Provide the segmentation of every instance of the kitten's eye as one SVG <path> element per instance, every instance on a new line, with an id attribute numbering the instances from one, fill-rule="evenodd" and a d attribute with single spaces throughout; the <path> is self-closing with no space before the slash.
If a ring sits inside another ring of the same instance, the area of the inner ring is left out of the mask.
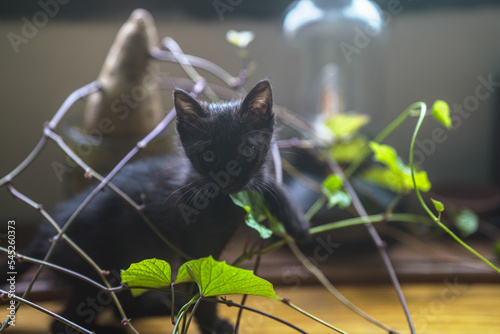
<path id="1" fill-rule="evenodd" d="M 214 152 L 210 150 L 208 150 L 202 153 L 202 159 L 207 163 L 212 163 L 216 160 L 216 156 Z"/>
<path id="2" fill-rule="evenodd" d="M 243 157 L 248 159 L 254 157 L 256 150 L 254 146 L 246 145 L 241 149 L 241 152 L 240 152 Z"/>

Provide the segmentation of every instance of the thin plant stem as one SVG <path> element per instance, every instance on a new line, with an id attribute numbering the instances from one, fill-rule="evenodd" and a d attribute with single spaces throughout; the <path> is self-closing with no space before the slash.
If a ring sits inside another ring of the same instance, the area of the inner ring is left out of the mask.
<path id="1" fill-rule="evenodd" d="M 175 110 L 170 111 L 164 118 L 145 138 L 138 142 L 134 148 L 123 158 L 118 163 L 109 173 L 91 192 L 84 200 L 62 227 L 60 234 L 65 233 L 66 231 L 75 219 L 88 204 L 109 182 L 123 167 L 127 162 L 141 150 L 165 128 L 175 116 Z M 194 90 L 194 94 L 198 94 L 200 90 L 203 90 L 204 84 L 200 85 L 195 85 Z"/>
<path id="2" fill-rule="evenodd" d="M 66 99 L 53 117 L 48 124 L 48 127 L 53 130 L 58 124 L 65 115 L 69 109 L 75 102 L 84 97 L 100 89 L 101 87 L 100 83 L 96 80 L 76 90 L 69 95 Z"/>
<path id="3" fill-rule="evenodd" d="M 283 324 L 293 329 L 298 332 L 305 334 L 309 333 L 291 323 L 284 320 L 273 315 L 257 309 L 244 305 L 238 304 L 230 300 L 208 299 L 205 300 L 207 301 L 221 303 L 231 307 L 238 307 L 248 311 L 250 311 L 261 315 L 274 320 Z"/>
<path id="4" fill-rule="evenodd" d="M 67 237 L 65 233 L 76 218 L 103 187 L 109 187 L 130 204 L 143 216 L 142 207 L 136 203 L 109 181 L 138 151 L 146 146 L 152 138 L 165 128 L 175 115 L 175 111 L 171 111 L 159 124 L 124 157 L 106 177 L 102 177 L 79 159 L 64 143 L 61 138 L 53 131 L 72 105 L 79 99 L 100 89 L 100 84 L 95 81 L 71 93 L 51 120 L 44 128 L 44 134 L 29 156 L 9 174 L 0 180 L 0 186 L 6 184 L 12 194 L 15 190 L 11 185 L 11 180 L 26 168 L 38 155 L 46 144 L 48 138 L 53 139 L 60 147 L 64 151 L 87 172 L 102 182 L 91 192 L 61 228 L 45 211 L 41 206 L 20 193 L 16 194 L 19 199 L 23 200 L 41 212 L 58 232 L 42 261 L 25 256 L 25 260 L 39 264 L 38 270 L 24 294 L 27 295 L 45 266 L 79 278 L 96 287 L 110 292 L 123 319 L 122 323 L 128 325 L 136 334 L 137 332 L 126 317 L 120 304 L 113 290 L 104 276 L 103 272 L 95 262 Z M 64 240 L 98 272 L 106 286 L 100 284 L 75 272 L 48 262 L 59 240 Z M 168 44 L 173 50 L 172 54 L 177 61 L 184 60 L 182 65 L 188 74 L 194 75 L 195 85 L 193 89 L 195 96 L 205 89 L 208 97 L 217 97 L 206 84 L 203 78 L 199 76 L 189 62 L 189 58 L 184 55 L 175 41 L 170 40 Z M 229 78 L 233 85 L 241 86 L 245 81 L 248 74 L 244 68 L 237 78 Z M 72 327 L 81 330 L 71 322 L 63 321 Z M 219 75 L 223 75 L 220 70 L 215 69 Z M 24 302 L 23 297 L 18 300 Z M 197 306 L 201 298 L 196 302 Z M 181 252 L 184 257 L 189 258 Z M 178 252 L 180 250 L 173 248 Z"/>
<path id="5" fill-rule="evenodd" d="M 367 220 L 365 225 L 378 250 L 395 289 L 407 320 L 411 333 L 414 334 L 415 330 L 413 322 L 400 284 L 393 266 L 386 250 L 386 243 L 381 238 L 374 226 Z M 334 160 L 326 159 L 333 172 L 344 180 L 343 184 L 344 188 L 351 198 L 354 207 L 361 218 L 367 217 L 368 215 L 357 194 L 350 183 L 348 179 L 346 179 L 342 169 Z"/>
<path id="6" fill-rule="evenodd" d="M 285 242 L 284 238 L 273 243 L 272 244 L 261 249 L 253 252 L 248 252 L 242 255 L 235 260 L 232 264 L 233 266 L 237 266 L 243 262 L 248 260 L 255 256 L 259 256 L 264 255 L 273 251 L 281 247 L 286 244 L 286 240 Z"/>
<path id="7" fill-rule="evenodd" d="M 32 263 L 41 265 L 74 277 L 86 282 L 95 287 L 102 290 L 108 290 L 105 286 L 91 279 L 90 278 L 72 270 L 56 265 L 52 263 L 41 260 L 31 257 L 17 253 L 16 254 L 17 258 L 21 261 L 26 261 Z M 0 246 L 0 251 L 7 253 L 9 253 L 8 249 Z"/>
<path id="8" fill-rule="evenodd" d="M 364 312 L 360 309 L 344 296 L 335 287 L 326 277 L 321 270 L 314 266 L 311 262 L 302 252 L 297 245 L 293 239 L 287 238 L 286 240 L 289 247 L 292 252 L 307 270 L 316 277 L 321 284 L 338 300 L 344 305 L 351 310 L 366 320 L 379 327 L 391 333 L 397 333 L 396 331 L 385 325 Z"/>
<path id="9" fill-rule="evenodd" d="M 191 323 L 193 317 L 199 305 L 199 304 L 203 298 L 204 297 L 200 295 L 193 307 L 193 308 L 188 319 L 185 328 L 184 326 L 183 334 L 187 334 L 189 327 Z"/>
<path id="10" fill-rule="evenodd" d="M 133 207 L 152 231 L 169 247 L 187 260 L 191 258 L 167 239 L 157 228 L 143 212 L 142 207 L 138 204 L 119 188 L 115 186 L 111 181 L 106 186 L 112 190 L 126 202 Z M 65 144 L 61 137 L 48 128 L 46 128 L 44 132 L 46 136 L 52 139 L 63 151 L 67 155 L 85 171 L 87 175 L 91 175 L 98 180 L 102 182 L 105 178 L 88 165 Z"/>
<path id="11" fill-rule="evenodd" d="M 28 166 L 29 166 L 42 150 L 47 142 L 47 138 L 43 135 L 41 139 L 40 139 L 35 147 L 25 159 L 13 170 L 8 174 L 1 179 L 0 180 L 0 186 L 2 186 L 10 182 Z"/>
<path id="12" fill-rule="evenodd" d="M 326 203 L 326 199 L 323 195 L 317 199 L 305 214 L 305 218 L 309 221 L 323 208 Z"/>
<path id="13" fill-rule="evenodd" d="M 387 215 L 388 214 L 393 213 L 393 212 L 396 207 L 401 201 L 403 197 L 403 195 L 401 194 L 397 194 L 396 196 L 389 205 L 386 210 Z"/>
<path id="14" fill-rule="evenodd" d="M 54 129 L 70 108 L 74 103 L 85 96 L 90 94 L 96 91 L 100 88 L 100 84 L 96 80 L 72 92 L 65 100 L 54 116 L 44 129 L 44 135 L 35 148 L 31 153 L 14 171 L 10 173 L 4 178 L 2 180 L 8 181 L 7 186 L 10 192 L 18 198 L 29 204 L 42 213 L 42 206 L 35 203 L 16 191 L 10 184 L 11 179 L 27 167 L 38 154 L 40 152 L 46 141 L 47 136 L 45 132 L 48 129 Z M 50 247 L 43 261 L 48 261 L 56 244 L 64 235 L 63 229 L 59 230 L 58 226 L 52 219 L 48 219 L 56 230 L 58 230 L 58 235 Z M 25 298 L 29 293 L 34 283 L 37 279 L 44 267 L 43 265 L 39 265 L 38 269 L 23 295 Z M 73 248 L 91 264 L 94 262 L 73 244 Z M 102 275 L 102 271 L 99 268 L 98 273 Z M 107 283 L 106 279 L 102 276 L 103 280 L 103 281 Z M 20 305 L 19 303 L 16 307 L 16 312 Z M 3 325 L 0 329 L 1 330 L 5 329 Z M 119 302 L 117 306 L 120 310 L 120 308 Z M 47 213 L 46 218 L 50 217 Z M 69 238 L 65 238 L 68 242 Z M 115 301 L 118 301 L 115 296 Z"/>
<path id="15" fill-rule="evenodd" d="M 145 138 L 138 142 L 134 148 L 123 158 L 119 162 L 109 173 L 91 192 L 83 201 L 66 222 L 51 246 L 44 261 L 48 261 L 55 246 L 59 240 L 61 235 L 64 234 L 82 211 L 90 202 L 124 166 L 128 161 L 142 149 L 164 129 L 168 125 L 175 115 L 175 111 L 171 111 L 164 118 Z M 109 284 L 103 275 L 101 269 L 87 256 L 85 259 L 91 264 L 103 280 L 108 288 L 110 288 Z M 114 292 L 112 292 L 111 296 L 117 307 L 119 312 L 123 319 L 127 319 L 127 318 L 121 305 Z M 205 85 L 204 80 L 200 80 L 193 89 L 195 95 L 202 91 Z M 127 320 L 127 324 L 134 332 L 138 333 L 132 325 Z"/>
<path id="16" fill-rule="evenodd" d="M 186 65 L 200 68 L 216 76 L 228 86 L 234 88 L 240 88 L 245 82 L 248 77 L 248 66 L 250 62 L 247 61 L 242 63 L 242 67 L 237 77 L 234 77 L 218 65 L 203 58 L 183 53 L 182 58 L 179 58 L 177 54 L 172 51 L 164 50 L 155 47 L 151 52 L 151 56 L 156 59 L 163 61 L 168 61 Z"/>
<path id="17" fill-rule="evenodd" d="M 93 266 L 100 275 L 104 282 L 107 282 L 102 273 L 102 271 L 88 255 L 68 237 L 64 234 L 61 234 L 62 230 L 49 214 L 43 209 L 42 205 L 38 204 L 21 193 L 16 190 L 9 182 L 6 187 L 14 197 L 19 199 L 37 210 L 52 226 L 58 233 L 58 235 L 54 240 L 43 260 L 45 262 L 47 262 L 51 255 L 58 240 L 62 238 L 83 258 L 92 266 Z M 44 268 L 44 264 L 40 264 L 38 268 L 23 294 L 22 298 L 27 298 L 27 297 L 36 281 Z M 15 310 L 17 311 L 22 304 L 18 303 Z M 0 329 L 0 333 L 5 327 L 6 323 L 4 323 Z"/>
<path id="18" fill-rule="evenodd" d="M 181 66 L 185 72 L 194 82 L 198 82 L 202 77 L 190 63 L 188 58 L 185 55 L 180 47 L 175 40 L 169 37 L 165 37 L 163 41 L 163 45 L 167 48 L 171 50 L 173 55 Z M 211 101 L 216 102 L 220 100 L 218 96 L 215 93 L 207 84 L 204 88 L 204 93 Z"/>
<path id="19" fill-rule="evenodd" d="M 293 178 L 304 186 L 313 191 L 317 193 L 321 193 L 321 184 L 319 183 L 315 180 L 304 175 L 298 170 L 289 162 L 284 158 L 281 159 L 283 170 L 285 171 L 293 177 Z"/>
<path id="20" fill-rule="evenodd" d="M 183 320 L 190 306 L 196 303 L 196 301 L 200 298 L 201 298 L 198 293 L 196 295 L 192 297 L 190 301 L 183 306 L 179 311 L 178 316 L 175 323 L 172 333 L 175 334 L 179 332 L 179 328 L 181 320 Z"/>
<path id="21" fill-rule="evenodd" d="M 309 233 L 313 235 L 341 228 L 345 228 L 350 226 L 361 225 L 367 222 L 376 223 L 393 221 L 394 222 L 403 222 L 425 224 L 430 224 L 429 220 L 423 216 L 411 214 L 395 213 L 381 213 L 383 214 L 372 215 L 364 217 L 356 217 L 317 226 L 310 228 Z M 286 239 L 281 239 L 265 247 L 253 252 L 246 252 L 236 259 L 232 264 L 233 266 L 237 266 L 243 262 L 248 260 L 255 256 L 261 256 L 270 253 L 286 244 Z"/>
<path id="22" fill-rule="evenodd" d="M 12 294 L 10 294 L 6 291 L 0 289 L 0 294 L 19 303 L 27 305 L 61 322 L 82 333 L 93 334 L 93 332 L 82 327 L 53 312 L 42 307 L 30 301 Z"/>
<path id="23" fill-rule="evenodd" d="M 100 88 L 99 82 L 94 81 L 76 90 L 69 95 L 65 100 L 54 116 L 48 124 L 51 129 L 55 128 L 61 119 L 73 104 L 80 99 L 94 92 Z M 9 182 L 26 168 L 37 156 L 41 151 L 45 144 L 48 139 L 43 135 L 35 147 L 25 159 L 12 171 L 0 180 L 0 187 L 8 182 Z"/>
<path id="24" fill-rule="evenodd" d="M 188 78 L 170 77 L 162 77 L 158 79 L 158 87 L 161 89 L 167 89 L 180 88 L 190 92 L 195 84 L 192 80 Z M 227 86 L 222 86 L 223 83 L 219 84 L 209 83 L 207 81 L 207 85 L 209 85 L 217 96 L 222 97 L 221 99 L 230 100 L 240 98 L 242 94 Z"/>
<path id="25" fill-rule="evenodd" d="M 56 246 L 61 239 L 65 238 L 65 234 L 67 230 L 70 226 L 75 220 L 78 215 L 98 192 L 94 192 L 93 196 L 89 195 L 81 204 L 79 207 L 67 221 L 60 230 L 57 236 L 53 240 L 52 244 L 49 249 L 44 258 L 43 261 L 49 261 L 50 258 Z M 105 284 L 107 288 L 111 288 L 110 284 L 105 277 L 102 270 L 92 258 L 91 258 L 83 252 L 78 254 L 83 257 L 93 268 L 98 274 Z M 123 309 L 115 293 L 111 291 L 110 295 L 123 319 L 127 319 Z M 32 281 L 33 283 L 37 279 L 44 267 L 43 265 L 40 265 Z M 138 334 L 137 330 L 133 327 L 131 323 L 127 321 L 127 325 L 136 333 Z M 102 183 L 99 185 L 103 185 L 101 188 L 105 185 Z M 25 293 L 29 293 L 28 289 Z"/>
<path id="26" fill-rule="evenodd" d="M 343 220 L 313 227 L 310 230 L 310 234 L 312 235 L 341 228 L 358 225 L 366 224 L 367 222 L 372 223 L 388 222 L 391 221 L 398 222 L 421 223 L 429 223 L 427 218 L 417 215 L 412 214 L 394 213 L 390 213 L 386 214 L 384 213 L 382 214 L 373 215 L 362 217 L 357 217 Z"/>
<path id="27" fill-rule="evenodd" d="M 234 334 L 239 334 L 239 329 L 244 308 L 240 308 L 238 312 L 234 329 Z M 248 295 L 244 295 L 240 303 L 241 305 L 245 305 Z"/>
<path id="28" fill-rule="evenodd" d="M 171 300 L 171 305 L 174 306 L 175 304 L 175 290 L 174 283 L 172 283 L 170 284 Z M 174 326 L 175 324 L 175 316 L 174 307 L 171 307 L 171 311 L 170 309 L 171 315 L 171 322 Z"/>
<path id="29" fill-rule="evenodd" d="M 338 299 L 344 303 L 344 305 L 356 310 L 358 314 L 365 317 L 368 320 L 378 325 L 382 326 L 382 328 L 387 329 L 389 328 L 385 326 L 366 314 L 358 308 L 343 296 L 326 278 L 323 273 L 308 260 L 303 254 L 292 239 L 285 235 L 285 240 L 288 244 L 294 254 L 307 269 L 320 280 L 321 283 Z M 278 150 L 276 159 L 277 158 L 280 159 Z M 279 180 L 278 183 L 282 183 L 282 180 Z M 337 329 L 332 326 L 331 328 Z M 341 331 L 340 331 L 342 333 L 346 333 Z M 308 219 L 306 215 L 306 219 Z"/>
<path id="30" fill-rule="evenodd" d="M 413 105 L 417 105 L 420 109 L 420 114 L 412 137 L 410 149 L 410 154 L 409 158 L 410 162 L 411 175 L 415 191 L 419 201 L 421 205 L 434 222 L 447 233 L 455 240 L 466 249 L 477 257 L 489 266 L 498 273 L 500 273 L 500 268 L 499 268 L 470 246 L 462 240 L 445 225 L 440 221 L 440 217 L 436 217 L 429 207 L 428 207 L 423 199 L 416 182 L 414 163 L 413 156 L 416 139 L 421 126 L 426 115 L 427 109 L 426 104 L 422 102 L 418 102 Z"/>
<path id="31" fill-rule="evenodd" d="M 315 131 L 314 126 L 307 121 L 307 120 L 283 107 L 273 106 L 273 110 L 283 123 L 298 131 L 303 134 L 307 135 L 317 143 L 315 144 L 320 144 L 321 140 L 315 135 Z"/>
<path id="32" fill-rule="evenodd" d="M 372 141 L 378 143 L 380 143 L 404 122 L 409 116 L 413 116 L 413 111 L 418 108 L 419 104 L 418 103 L 414 103 L 407 108 L 395 119 L 384 128 Z M 369 156 L 371 151 L 367 144 L 362 150 L 355 160 L 348 166 L 344 172 L 346 178 L 350 178 L 365 160 Z"/>
<path id="33" fill-rule="evenodd" d="M 90 194 L 84 200 L 59 231 L 48 251 L 43 261 L 48 261 L 55 247 L 59 241 L 64 238 L 65 233 L 76 218 L 98 192 L 104 188 L 111 179 L 139 150 L 143 148 L 166 127 L 175 115 L 175 112 L 171 112 L 142 140 L 125 156 Z M 83 96 L 84 93 L 89 94 L 98 89 L 98 84 L 92 83 L 73 93 L 67 98 L 63 104 L 44 131 L 44 136 L 57 126 L 57 124 L 74 102 Z M 108 288 L 111 288 L 104 276 L 102 271 L 92 259 L 82 252 L 80 255 L 94 268 Z M 25 297 L 30 292 L 34 283 L 38 278 L 44 266 L 40 265 L 25 293 Z M 111 292 L 111 296 L 124 320 L 127 318 L 114 292 Z M 193 90 L 195 95 L 202 91 L 205 85 L 204 79 L 195 84 Z M 135 332 L 138 331 L 127 321 L 127 325 Z M 18 304 L 16 310 L 20 306 Z M 30 160 L 26 165 L 31 162 Z"/>
<path id="34" fill-rule="evenodd" d="M 303 140 L 296 138 L 293 138 L 289 139 L 282 139 L 277 142 L 279 149 L 292 148 L 311 149 L 315 148 L 316 145 L 314 141 L 310 140 Z"/>
<path id="35" fill-rule="evenodd" d="M 277 182 L 281 184 L 283 181 L 283 172 L 280 152 L 277 143 L 272 143 L 271 150 L 273 159 L 275 174 L 275 178 Z"/>
<path id="36" fill-rule="evenodd" d="M 179 59 L 173 52 L 165 50 L 158 48 L 156 48 L 151 51 L 151 55 L 156 59 L 163 61 L 167 61 L 179 63 L 183 60 L 186 60 L 188 64 L 200 68 L 209 72 L 216 76 L 229 86 L 232 86 L 233 80 L 234 82 L 234 77 L 222 68 L 219 66 L 205 59 L 196 56 L 185 54 L 183 55 L 183 59 Z"/>
<path id="37" fill-rule="evenodd" d="M 234 329 L 234 334 L 238 334 L 239 332 L 239 328 L 243 311 L 243 308 L 240 308 L 239 313 L 238 311 L 237 320 Z M 258 256 L 254 265 L 254 267 L 253 271 L 256 276 L 257 272 L 257 271 L 260 264 L 261 257 L 259 256 Z M 242 298 L 241 305 L 245 305 L 248 295 L 244 295 Z"/>
<path id="38" fill-rule="evenodd" d="M 321 324 L 339 333 L 346 334 L 348 333 L 334 326 L 315 316 L 309 313 L 304 310 L 293 304 L 288 300 L 286 299 L 282 299 L 283 304 L 284 303 L 293 309 L 304 315 Z"/>

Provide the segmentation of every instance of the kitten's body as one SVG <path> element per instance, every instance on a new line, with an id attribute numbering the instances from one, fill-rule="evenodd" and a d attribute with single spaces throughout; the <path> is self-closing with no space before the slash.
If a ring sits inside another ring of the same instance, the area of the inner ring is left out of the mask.
<path id="1" fill-rule="evenodd" d="M 143 159 L 124 168 L 112 181 L 136 202 L 144 205 L 144 213 L 165 237 L 192 258 L 197 258 L 212 255 L 217 258 L 234 233 L 243 223 L 245 212 L 231 202 L 229 194 L 242 190 L 257 190 L 262 194 L 270 209 L 285 225 L 288 232 L 296 238 L 304 238 L 307 234 L 308 226 L 281 186 L 276 184 L 269 172 L 269 148 L 272 142 L 274 122 L 271 87 L 267 81 L 260 81 L 243 101 L 201 105 L 184 92 L 176 91 L 174 95 L 177 112 L 177 128 L 186 157 L 167 157 Z M 174 263 L 180 257 L 156 236 L 135 210 L 108 188 L 99 193 L 76 219 L 68 232 L 69 237 L 85 251 L 101 268 L 111 271 L 115 285 L 119 284 L 117 273 L 131 264 L 147 258 L 160 258 Z M 95 315 L 112 302 L 109 296 L 77 279 L 70 279 L 74 291 L 62 316 L 85 327 L 94 329 L 97 333 L 121 333 L 121 329 L 116 330 L 95 325 Z M 168 296 L 162 295 L 162 299 L 148 294 L 133 300 L 127 291 L 119 294 L 127 315 L 132 318 L 144 315 L 169 314 Z M 62 240 L 50 261 L 96 279 L 95 271 Z M 204 333 L 231 333 L 232 325 L 216 317 L 215 304 L 207 303 L 197 311 L 197 320 Z M 43 258 L 49 246 L 48 239 L 56 234 L 50 226 L 44 226 L 26 254 Z M 54 217 L 59 224 L 63 225 L 89 193 L 86 192 L 60 206 Z M 58 322 L 53 324 L 53 333 L 66 333 L 67 328 Z"/>

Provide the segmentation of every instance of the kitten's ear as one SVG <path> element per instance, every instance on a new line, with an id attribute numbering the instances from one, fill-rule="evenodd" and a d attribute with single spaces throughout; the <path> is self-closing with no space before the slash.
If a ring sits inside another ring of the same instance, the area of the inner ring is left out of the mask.
<path id="1" fill-rule="evenodd" d="M 207 117 L 208 115 L 207 111 L 188 93 L 180 89 L 174 89 L 174 103 L 177 115 L 179 119 L 185 120 L 189 122 L 195 120 L 199 118 Z"/>
<path id="2" fill-rule="evenodd" d="M 274 118 L 274 115 L 272 109 L 273 102 L 272 89 L 269 80 L 265 79 L 256 84 L 243 101 L 241 105 L 241 114 L 248 119 L 252 124 L 271 125 Z"/>
<path id="3" fill-rule="evenodd" d="M 200 132 L 204 118 L 209 116 L 209 114 L 193 97 L 183 90 L 177 89 L 174 92 L 174 102 L 177 118 L 177 131 L 180 136 L 182 141 L 187 140 L 187 138 L 194 138 Z"/>

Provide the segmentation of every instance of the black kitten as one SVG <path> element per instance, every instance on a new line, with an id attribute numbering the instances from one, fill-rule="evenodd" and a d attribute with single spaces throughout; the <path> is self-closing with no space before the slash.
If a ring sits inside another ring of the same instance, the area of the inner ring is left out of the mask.
<path id="1" fill-rule="evenodd" d="M 144 213 L 165 237 L 193 259 L 211 255 L 218 257 L 234 233 L 243 224 L 245 211 L 233 204 L 228 195 L 243 190 L 256 190 L 262 194 L 273 214 L 283 222 L 288 233 L 300 241 L 308 236 L 308 225 L 281 185 L 277 184 L 270 173 L 270 147 L 273 141 L 274 123 L 272 92 L 270 84 L 266 79 L 256 85 L 243 101 L 212 103 L 199 103 L 183 90 L 176 90 L 174 96 L 177 115 L 177 130 L 186 158 L 168 157 L 143 159 L 126 167 L 111 181 L 136 201 L 144 205 Z M 156 236 L 136 212 L 112 191 L 107 188 L 98 194 L 76 219 L 68 232 L 69 237 L 103 268 L 111 272 L 110 283 L 119 285 L 119 270 L 127 268 L 131 263 L 154 257 L 173 262 L 180 257 Z M 69 279 L 74 290 L 61 316 L 99 333 L 124 333 L 123 329 L 96 325 L 96 315 L 107 306 L 113 304 L 109 295 L 79 280 Z M 150 293 L 133 299 L 127 291 L 118 295 L 127 315 L 132 318 L 147 315 L 165 315 L 170 313 L 169 296 Z M 94 270 L 62 240 L 49 261 L 97 279 Z M 218 318 L 214 303 L 201 303 L 196 315 L 202 333 L 232 333 L 232 325 Z M 49 247 L 49 238 L 55 235 L 53 228 L 45 226 L 24 254 L 42 258 Z M 59 224 L 63 225 L 87 195 L 87 191 L 59 207 L 54 217 Z M 51 327 L 54 334 L 72 333 L 71 329 L 56 321 Z M 20 262 L 17 267 L 20 273 L 28 263 Z"/>

